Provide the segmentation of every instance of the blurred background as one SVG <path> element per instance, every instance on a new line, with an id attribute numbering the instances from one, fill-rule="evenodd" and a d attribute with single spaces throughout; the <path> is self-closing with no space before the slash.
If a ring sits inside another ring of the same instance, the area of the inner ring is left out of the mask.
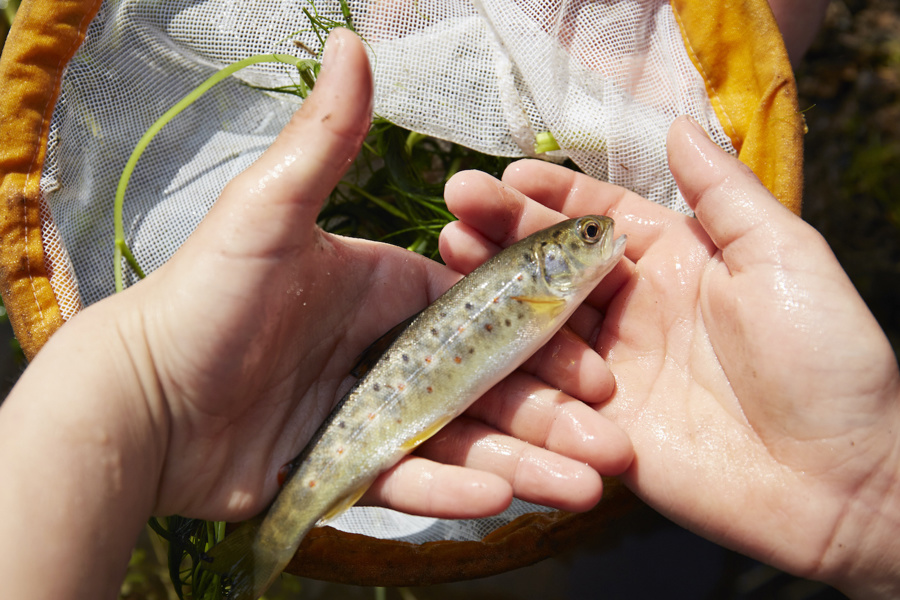
<path id="1" fill-rule="evenodd" d="M 897 350 L 900 346 L 900 0 L 838 0 L 831 2 L 823 28 L 796 74 L 800 100 L 809 130 L 806 137 L 804 218 L 823 234 Z M 484 598 L 641 598 L 828 599 L 844 597 L 829 587 L 795 578 L 721 548 L 680 529 L 648 509 L 640 509 L 617 527 L 621 530 L 614 548 L 586 546 L 564 556 L 493 578 L 426 588 L 387 590 L 332 585 L 303 580 L 286 580 L 271 598 L 399 598 L 403 599 Z M 148 538 L 136 554 L 123 597 L 135 599 L 162 599 L 170 596 L 164 566 L 156 559 L 157 550 Z M 4 398 L 25 365 L 4 312 L 0 307 L 0 398 Z M 3 39 L 15 11 L 17 0 L 0 0 L 0 35 Z"/>

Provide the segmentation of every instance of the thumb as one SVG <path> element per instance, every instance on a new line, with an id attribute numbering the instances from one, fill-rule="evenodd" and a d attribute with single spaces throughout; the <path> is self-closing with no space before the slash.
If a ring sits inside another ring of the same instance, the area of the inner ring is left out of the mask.
<path id="1" fill-rule="evenodd" d="M 340 28 L 331 33 L 326 44 L 321 71 L 313 91 L 272 144 L 255 163 L 229 183 L 200 227 L 216 233 L 202 242 L 226 248 L 231 255 L 256 256 L 281 255 L 286 250 L 308 241 L 322 204 L 341 179 L 359 150 L 371 123 L 372 97 L 372 77 L 367 57 L 360 39 L 350 31 Z M 198 229 L 195 238 L 207 237 Z"/>
<path id="2" fill-rule="evenodd" d="M 684 198 L 717 248 L 723 251 L 730 268 L 740 268 L 743 261 L 757 262 L 770 244 L 783 241 L 788 233 L 802 227 L 802 221 L 777 201 L 748 167 L 719 147 L 694 120 L 688 117 L 678 117 L 670 128 L 667 140 L 669 167 Z M 740 244 L 741 252 L 728 252 L 729 247 L 742 240 L 748 243 Z"/>

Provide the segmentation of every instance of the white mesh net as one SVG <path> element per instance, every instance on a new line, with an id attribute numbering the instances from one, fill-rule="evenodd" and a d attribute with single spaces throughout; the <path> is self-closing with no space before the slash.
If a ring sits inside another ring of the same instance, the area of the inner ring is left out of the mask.
<path id="1" fill-rule="evenodd" d="M 534 156 L 536 135 L 549 131 L 561 149 L 549 153 L 554 159 L 570 158 L 588 174 L 628 188 L 659 203 L 688 212 L 667 169 L 665 138 L 670 122 L 680 114 L 692 114 L 721 146 L 734 152 L 710 105 L 704 82 L 691 63 L 671 7 L 666 0 L 603 2 L 583 0 L 350 0 L 355 26 L 370 48 L 376 83 L 375 112 L 401 126 L 499 156 Z M 120 173 L 138 139 L 158 117 L 201 82 L 227 64 L 259 53 L 299 53 L 293 41 L 320 48 L 303 9 L 311 9 L 308 0 L 122 0 L 105 2 L 67 70 L 52 122 L 42 188 L 60 244 L 47 249 L 54 263 L 52 283 L 65 317 L 113 292 L 113 198 Z M 199 223 L 227 181 L 247 167 L 269 145 L 297 107 L 299 100 L 246 86 L 279 87 L 297 80 L 295 68 L 272 62 L 246 69 L 211 90 L 158 134 L 138 163 L 125 200 L 124 220 L 127 243 L 145 270 L 151 271 L 166 261 Z M 383 527 L 394 514 L 357 508 L 336 525 L 379 536 L 439 539 L 479 539 L 494 521 L 467 526 L 406 518 Z M 338 19 L 341 13 L 338 0 L 315 0 L 315 11 Z M 520 502 L 501 522 L 537 507 Z"/>

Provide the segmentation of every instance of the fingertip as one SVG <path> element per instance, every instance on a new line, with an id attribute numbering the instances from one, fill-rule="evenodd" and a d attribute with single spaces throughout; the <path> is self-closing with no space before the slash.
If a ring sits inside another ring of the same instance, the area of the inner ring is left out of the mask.
<path id="1" fill-rule="evenodd" d="M 247 169 L 230 183 L 227 189 L 242 203 L 246 194 L 262 194 L 268 202 L 292 204 L 318 212 L 321 203 L 341 178 L 357 154 L 371 125 L 373 80 L 367 54 L 361 40 L 349 30 L 335 29 L 326 42 L 322 67 L 313 90 L 265 152 Z"/>
<path id="2" fill-rule="evenodd" d="M 336 28 L 330 33 L 325 45 L 322 61 L 322 66 L 312 93 L 303 105 L 319 108 L 323 114 L 320 117 L 322 124 L 351 139 L 353 145 L 357 145 L 356 138 L 361 143 L 362 139 L 368 132 L 371 121 L 373 102 L 373 78 L 370 63 L 361 39 L 353 32 L 345 28 Z M 358 148 L 353 151 L 354 157 Z"/>
<path id="3" fill-rule="evenodd" d="M 606 423 L 602 433 L 605 445 L 605 449 L 592 464 L 597 469 L 599 473 L 605 476 L 617 476 L 627 471 L 633 463 L 635 458 L 635 452 L 632 440 L 625 431 L 620 428 L 614 423 L 604 418 Z"/>
<path id="4" fill-rule="evenodd" d="M 695 209 L 704 190 L 714 181 L 723 177 L 721 163 L 724 151 L 710 139 L 705 130 L 691 116 L 679 116 L 671 125 L 667 135 L 667 151 L 669 167 L 685 200 L 691 208 Z"/>
<path id="5" fill-rule="evenodd" d="M 380 476 L 361 499 L 360 504 L 383 506 L 411 514 L 449 519 L 471 519 L 496 515 L 508 507 L 513 497 L 513 486 L 500 476 L 489 472 L 452 465 L 442 464 L 416 456 L 408 456 L 394 467 Z"/>
<path id="6" fill-rule="evenodd" d="M 669 165 L 680 191 L 717 248 L 722 249 L 758 225 L 791 213 L 776 200 L 748 166 L 718 146 L 707 134 L 697 122 L 688 117 L 678 117 L 670 128 L 667 141 Z"/>
<path id="7" fill-rule="evenodd" d="M 524 365 L 526 371 L 535 373 L 541 380 L 571 396 L 592 403 L 598 403 L 606 400 L 615 389 L 615 380 L 604 359 L 588 345 L 586 341 L 569 326 L 565 326 L 532 357 Z"/>
<path id="8" fill-rule="evenodd" d="M 602 478 L 598 472 L 588 465 L 568 460 L 571 464 L 565 464 L 565 475 L 562 474 L 562 469 L 555 466 L 543 473 L 539 473 L 540 478 L 518 495 L 527 501 L 556 508 L 556 509 L 574 512 L 583 512 L 591 509 L 601 500 L 603 491 L 603 483 Z M 521 486 L 525 488 L 528 482 L 522 481 Z"/>
<path id="9" fill-rule="evenodd" d="M 442 258 L 447 266 L 459 273 L 467 274 L 499 251 L 499 247 L 487 240 L 475 230 L 464 223 L 459 221 L 455 221 L 446 225 L 441 232 L 439 239 L 439 250 Z"/>
<path id="10" fill-rule="evenodd" d="M 554 418 L 554 427 L 549 436 L 545 445 L 548 450 L 567 456 L 574 460 L 583 462 L 602 476 L 612 476 L 621 474 L 629 468 L 634 458 L 634 449 L 630 437 L 614 423 L 599 413 L 597 409 L 577 400 L 570 400 L 559 407 Z"/>
<path id="11" fill-rule="evenodd" d="M 501 243 L 513 237 L 524 206 L 525 198 L 486 173 L 478 171 L 464 171 L 453 176 L 445 186 L 445 201 L 449 210 L 464 223 L 496 242 Z"/>

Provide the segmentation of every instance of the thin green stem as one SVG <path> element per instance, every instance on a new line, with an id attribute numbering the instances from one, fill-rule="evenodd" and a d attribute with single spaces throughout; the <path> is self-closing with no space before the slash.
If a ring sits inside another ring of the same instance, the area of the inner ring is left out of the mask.
<path id="1" fill-rule="evenodd" d="M 159 118 L 144 134 L 138 142 L 124 168 L 117 187 L 114 204 L 114 271 L 116 292 L 121 292 L 124 288 L 124 278 L 122 263 L 123 257 L 140 278 L 145 276 L 127 245 L 125 239 L 123 220 L 123 209 L 126 190 L 132 174 L 139 159 L 152 140 L 167 123 L 202 96 L 208 90 L 241 69 L 264 62 L 280 62 L 294 65 L 301 73 L 314 68 L 317 63 L 311 59 L 301 59 L 295 56 L 283 54 L 266 54 L 253 56 L 231 64 L 220 70 L 194 89 Z"/>

